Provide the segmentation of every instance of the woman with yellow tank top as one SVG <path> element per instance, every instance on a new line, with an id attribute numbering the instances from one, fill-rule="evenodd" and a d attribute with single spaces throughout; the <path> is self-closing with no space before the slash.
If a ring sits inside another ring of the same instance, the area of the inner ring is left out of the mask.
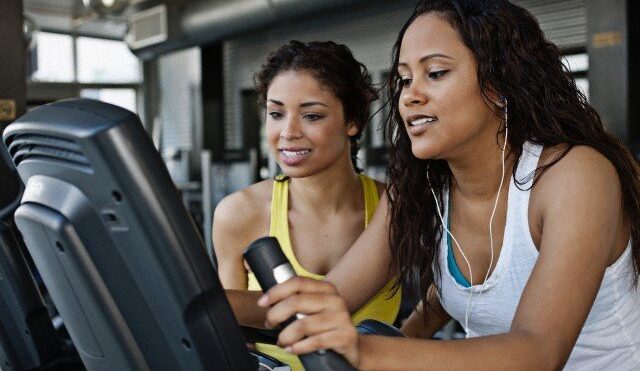
<path id="1" fill-rule="evenodd" d="M 277 238 L 298 275 L 321 280 L 336 265 L 366 227 L 376 208 L 383 185 L 360 173 L 356 160 L 359 139 L 369 119 L 370 104 L 377 96 L 366 68 L 356 60 L 346 46 L 328 42 L 301 43 L 293 40 L 272 53 L 255 77 L 258 92 L 266 110 L 266 135 L 269 146 L 284 175 L 258 183 L 226 197 L 215 210 L 213 236 L 220 278 L 239 324 L 253 327 L 264 327 L 267 311 L 256 304 L 261 292 L 260 286 L 244 264 L 242 253 L 251 241 L 268 234 Z M 387 276 L 388 284 L 369 300 L 355 297 L 350 308 L 354 324 L 369 318 L 393 324 L 399 310 L 401 293 L 394 288 L 394 280 Z M 303 369 L 297 357 L 275 346 L 256 343 L 257 350 L 282 360 L 296 370 Z M 339 288 L 347 277 L 332 278 L 330 274 L 328 279 Z M 334 308 L 338 312 L 344 308 Z"/>
<path id="2" fill-rule="evenodd" d="M 273 184 L 269 235 L 277 238 L 285 255 L 291 263 L 298 276 L 302 276 L 322 280 L 325 276 L 309 272 L 299 263 L 292 248 L 289 236 L 288 203 L 288 185 L 290 180 L 280 175 Z M 389 298 L 389 294 L 392 290 L 393 282 L 389 283 L 358 311 L 352 315 L 352 320 L 355 325 L 365 319 L 375 319 L 390 324 L 394 322 L 399 310 L 400 298 L 399 293 Z M 362 225 L 366 228 L 374 212 L 379 200 L 378 191 L 374 180 L 364 175 L 359 174 L 364 194 L 365 217 Z M 303 367 L 297 357 L 276 346 L 267 344 L 256 344 L 257 350 L 275 357 L 290 365 L 293 370 L 299 370 Z M 258 291 L 262 290 L 254 274 L 249 271 L 248 278 L 248 289 Z"/>

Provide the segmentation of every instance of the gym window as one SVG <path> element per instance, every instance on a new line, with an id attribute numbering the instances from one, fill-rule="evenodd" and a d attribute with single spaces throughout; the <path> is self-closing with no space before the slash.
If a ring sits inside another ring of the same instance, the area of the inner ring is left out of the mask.
<path id="1" fill-rule="evenodd" d="M 563 56 L 563 61 L 570 71 L 572 75 L 575 79 L 577 87 L 583 92 L 589 100 L 589 84 L 588 77 L 589 61 L 587 53 L 581 53 L 579 54 L 569 54 Z"/>
<path id="2" fill-rule="evenodd" d="M 120 106 L 137 113 L 137 98 L 142 78 L 142 71 L 140 62 L 131 52 L 123 41 L 48 32 L 39 32 L 36 37 L 36 43 L 29 51 L 28 66 L 29 76 L 27 94 L 27 104 L 29 108 L 54 101 L 76 97 L 83 97 L 95 99 Z"/>

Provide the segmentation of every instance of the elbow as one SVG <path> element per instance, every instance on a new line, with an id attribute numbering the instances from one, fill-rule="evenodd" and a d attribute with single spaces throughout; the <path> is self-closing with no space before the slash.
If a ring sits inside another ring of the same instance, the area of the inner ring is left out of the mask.
<path id="1" fill-rule="evenodd" d="M 573 344 L 564 344 L 556 339 L 552 336 L 544 336 L 539 334 L 523 333 L 519 333 L 525 341 L 528 357 L 525 357 L 527 365 L 523 369 L 534 371 L 554 371 L 563 369 L 573 348 Z"/>
<path id="2" fill-rule="evenodd" d="M 546 354 L 540 357 L 538 364 L 530 368 L 531 370 L 548 371 L 552 371 L 563 370 L 566 360 L 562 357 L 551 355 Z"/>
<path id="3" fill-rule="evenodd" d="M 548 355 L 546 364 L 544 365 L 546 370 L 554 371 L 559 370 L 563 370 L 570 354 L 566 354 L 560 350 L 555 350 Z"/>

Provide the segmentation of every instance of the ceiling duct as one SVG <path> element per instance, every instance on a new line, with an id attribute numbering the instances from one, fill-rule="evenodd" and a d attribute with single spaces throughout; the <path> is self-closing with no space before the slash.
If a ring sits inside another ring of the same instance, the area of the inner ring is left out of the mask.
<path id="1" fill-rule="evenodd" d="M 167 7 L 163 4 L 132 14 L 129 18 L 128 23 L 128 30 L 125 38 L 130 48 L 135 51 L 151 45 L 155 45 L 164 42 L 168 40 Z"/>
<path id="2" fill-rule="evenodd" d="M 131 49 L 138 56 L 145 59 L 153 58 L 162 53 L 221 40 L 237 34 L 270 26 L 278 22 L 290 22 L 292 18 L 312 15 L 372 1 L 373 0 L 207 0 L 203 0 L 182 5 L 167 1 L 163 3 L 144 3 L 129 15 L 129 29 L 125 38 Z"/>

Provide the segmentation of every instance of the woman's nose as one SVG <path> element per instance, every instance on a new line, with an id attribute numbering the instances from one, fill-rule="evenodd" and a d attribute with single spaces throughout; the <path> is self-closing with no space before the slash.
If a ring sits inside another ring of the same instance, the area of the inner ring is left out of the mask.
<path id="1" fill-rule="evenodd" d="M 281 139 L 289 140 L 298 139 L 302 137 L 302 131 L 299 124 L 299 120 L 295 118 L 287 119 L 282 128 L 280 135 Z"/>
<path id="2" fill-rule="evenodd" d="M 412 84 L 407 87 L 404 91 L 401 96 L 401 101 L 405 106 L 409 107 L 417 105 L 422 105 L 426 103 L 427 99 L 426 95 L 422 92 L 418 90 L 416 84 Z"/>

